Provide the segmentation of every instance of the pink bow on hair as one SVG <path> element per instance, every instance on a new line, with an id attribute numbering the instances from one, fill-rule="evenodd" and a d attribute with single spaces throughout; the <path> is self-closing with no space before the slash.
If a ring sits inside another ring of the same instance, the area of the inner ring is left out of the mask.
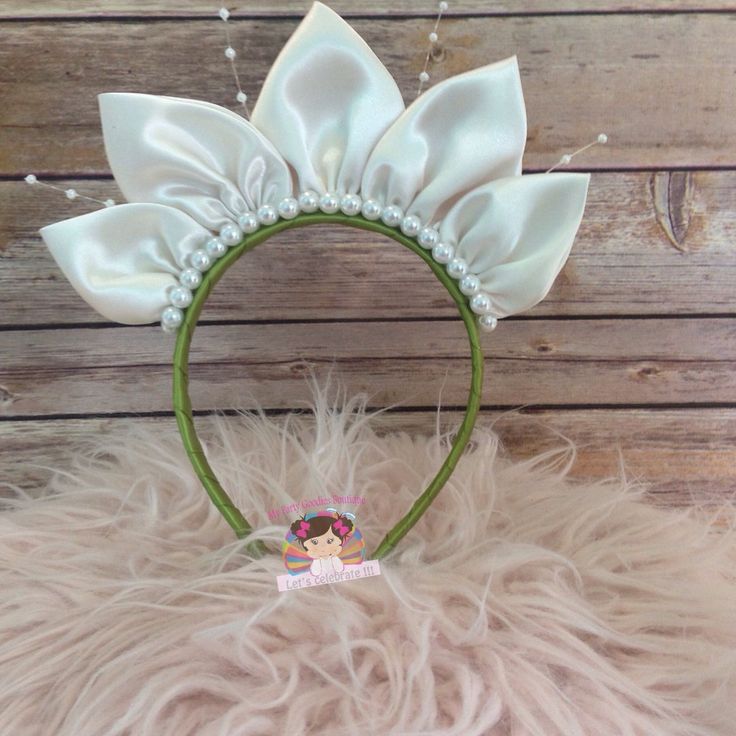
<path id="1" fill-rule="evenodd" d="M 296 532 L 296 536 L 301 538 L 305 538 L 310 527 L 310 523 L 306 521 L 300 521 L 300 529 Z"/>
<path id="2" fill-rule="evenodd" d="M 340 519 L 333 524 L 333 530 L 341 536 L 345 536 L 349 531 L 349 529 Z"/>

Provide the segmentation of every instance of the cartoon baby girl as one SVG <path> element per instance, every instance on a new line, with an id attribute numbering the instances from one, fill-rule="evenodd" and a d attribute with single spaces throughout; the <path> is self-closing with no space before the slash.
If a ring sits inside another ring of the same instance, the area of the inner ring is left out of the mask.
<path id="1" fill-rule="evenodd" d="M 289 527 L 304 551 L 312 560 L 310 567 L 311 574 L 316 576 L 336 572 L 341 572 L 345 566 L 339 555 L 342 549 L 343 542 L 350 534 L 353 529 L 353 522 L 345 515 L 334 516 L 321 515 L 298 519 Z"/>

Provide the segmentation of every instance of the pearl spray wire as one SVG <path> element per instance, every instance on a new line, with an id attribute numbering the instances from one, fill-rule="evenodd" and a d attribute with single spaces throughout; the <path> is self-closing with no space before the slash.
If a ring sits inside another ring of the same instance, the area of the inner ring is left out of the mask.
<path id="1" fill-rule="evenodd" d="M 429 45 L 425 58 L 423 69 L 418 76 L 419 80 L 419 84 L 417 94 L 418 98 L 421 94 L 425 84 L 430 81 L 430 76 L 428 72 L 428 68 L 432 52 L 439 39 L 437 31 L 442 17 L 449 7 L 448 3 L 443 1 L 438 4 L 438 14 L 433 29 L 428 35 Z"/>
<path id="2" fill-rule="evenodd" d="M 582 147 L 570 154 L 563 154 L 557 163 L 543 173 L 549 173 L 561 166 L 569 164 L 573 157 L 581 153 L 598 144 L 604 144 L 608 142 L 608 136 L 604 133 L 600 133 L 595 141 L 593 141 Z"/>
<path id="3" fill-rule="evenodd" d="M 113 199 L 100 200 L 100 199 L 78 193 L 76 189 L 70 188 L 65 189 L 39 180 L 35 174 L 28 174 L 24 179 L 27 184 L 37 186 L 42 186 L 65 194 L 68 200 L 81 199 L 99 204 L 109 208 L 116 204 Z"/>
<path id="4" fill-rule="evenodd" d="M 222 7 L 218 13 L 225 25 L 225 30 L 227 46 L 224 51 L 225 57 L 229 60 L 237 88 L 236 101 L 242 105 L 246 119 L 249 119 L 250 112 L 247 105 L 247 96 L 243 90 L 241 84 L 235 61 L 237 54 L 232 44 L 229 26 L 229 22 L 230 13 L 226 8 Z"/>

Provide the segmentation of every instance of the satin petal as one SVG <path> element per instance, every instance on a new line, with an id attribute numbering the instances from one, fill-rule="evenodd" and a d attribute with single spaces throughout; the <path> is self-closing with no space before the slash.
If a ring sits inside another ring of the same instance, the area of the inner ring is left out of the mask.
<path id="1" fill-rule="evenodd" d="M 123 204 L 52 224 L 41 229 L 41 235 L 60 268 L 80 296 L 97 311 L 110 320 L 126 324 L 144 324 L 160 320 L 161 311 L 168 305 L 167 290 L 178 283 L 178 273 L 188 265 L 185 261 L 187 255 L 204 244 L 211 233 L 179 210 L 156 204 Z"/>
<path id="2" fill-rule="evenodd" d="M 312 189 L 318 192 L 353 193 L 359 190 L 364 167 L 371 151 L 388 126 L 403 112 L 404 104 L 396 83 L 380 61 L 359 35 L 333 11 L 320 3 L 315 3 L 272 66 L 251 116 L 252 121 L 273 143 L 296 173 L 300 190 Z"/>
<path id="3" fill-rule="evenodd" d="M 568 257 L 584 211 L 590 175 L 581 173 L 549 173 L 499 179 L 468 193 L 450 209 L 440 227 L 441 240 L 455 246 L 456 254 L 467 261 L 470 271 L 480 278 L 482 288 L 493 299 L 495 316 L 503 317 L 529 309 L 545 297 Z"/>
<path id="4" fill-rule="evenodd" d="M 98 96 L 107 155 L 113 174 L 125 197 L 132 202 L 154 202 L 181 209 L 209 229 L 215 230 L 247 210 L 254 211 L 263 203 L 273 203 L 292 193 L 291 175 L 286 164 L 270 142 L 252 125 L 235 113 L 213 104 L 192 100 L 141 94 L 109 93 Z"/>
<path id="5" fill-rule="evenodd" d="M 378 143 L 367 163 L 361 186 L 363 197 L 401 206 L 406 214 L 417 215 L 426 225 L 438 222 L 452 203 L 466 192 L 493 179 L 520 174 L 522 156 L 526 138 L 526 116 L 516 56 L 451 78 L 427 89 L 397 120 Z"/>

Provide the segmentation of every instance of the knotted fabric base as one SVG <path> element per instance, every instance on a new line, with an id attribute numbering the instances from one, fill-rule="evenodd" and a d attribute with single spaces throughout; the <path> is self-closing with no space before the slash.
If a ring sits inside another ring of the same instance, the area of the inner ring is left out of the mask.
<path id="1" fill-rule="evenodd" d="M 505 460 L 491 431 L 477 428 L 474 447 L 430 510 L 382 566 L 382 576 L 279 594 L 274 577 L 285 572 L 277 554 L 251 560 L 207 499 L 191 471 L 175 429 L 132 421 L 123 441 L 93 436 L 51 481 L 45 498 L 14 497 L 0 516 L 0 733 L 18 736 L 272 736 L 276 734 L 396 734 L 580 736 L 729 736 L 736 722 L 736 532 L 715 529 L 697 516 L 655 509 L 622 481 L 576 484 L 565 477 L 570 448 L 519 464 Z M 269 522 L 268 510 L 325 494 L 365 496 L 356 518 L 371 550 L 435 472 L 449 448 L 447 437 L 377 436 L 359 398 L 332 407 L 318 394 L 314 416 L 220 418 L 204 433 L 211 462 L 264 543 L 278 547 L 292 518 L 285 514 Z"/>

